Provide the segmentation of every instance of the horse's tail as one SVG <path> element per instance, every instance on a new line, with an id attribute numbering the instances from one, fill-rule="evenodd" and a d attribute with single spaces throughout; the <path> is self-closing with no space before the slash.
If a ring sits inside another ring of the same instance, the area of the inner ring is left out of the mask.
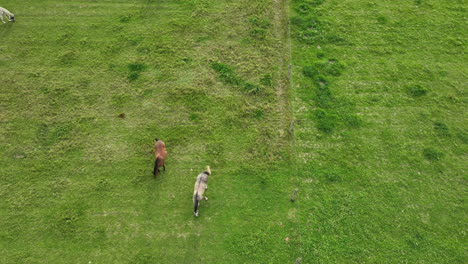
<path id="1" fill-rule="evenodd" d="M 195 216 L 198 216 L 198 209 L 199 203 L 198 196 L 198 192 L 196 192 L 196 195 L 195 193 L 193 198 L 194 204 L 194 212 Z"/>
<path id="2" fill-rule="evenodd" d="M 153 173 L 154 177 L 157 177 L 159 172 L 159 162 L 161 158 L 159 157 L 157 157 L 155 161 L 154 169 Z"/>

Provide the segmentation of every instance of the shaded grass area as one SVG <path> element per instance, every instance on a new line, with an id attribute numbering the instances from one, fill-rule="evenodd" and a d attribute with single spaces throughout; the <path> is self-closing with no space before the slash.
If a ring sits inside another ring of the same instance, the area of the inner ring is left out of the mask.
<path id="1" fill-rule="evenodd" d="M 284 240 L 291 227 L 287 215 L 288 201 L 277 199 L 288 195 L 290 183 L 288 164 L 291 158 L 285 124 L 279 122 L 289 115 L 277 109 L 276 84 L 280 78 L 277 67 L 283 42 L 275 34 L 275 14 L 270 1 L 196 1 L 80 1 L 76 2 L 44 1 L 7 1 L 1 4 L 16 14 L 17 23 L 0 26 L 0 47 L 0 121 L 1 165 L 0 172 L 0 263 L 234 263 L 289 262 L 294 258 L 289 244 Z M 213 171 L 207 193 L 209 200 L 202 203 L 199 218 L 192 217 L 192 194 L 195 177 L 209 164 Z M 164 139 L 168 150 L 167 171 L 154 181 L 151 174 L 153 162 L 152 146 L 154 137 Z M 240 81 L 240 87 L 224 82 L 210 64 L 216 61 L 228 66 Z M 257 88 L 261 93 L 247 93 Z"/>
<path id="2" fill-rule="evenodd" d="M 464 9 L 461 1 L 304 1 L 292 1 L 291 20 L 293 43 L 293 66 L 295 126 L 299 195 L 295 205 L 297 232 L 292 240 L 305 263 L 464 263 L 466 259 L 466 142 L 467 127 L 461 114 L 466 111 L 466 67 L 462 66 L 465 56 Z"/>
<path id="3" fill-rule="evenodd" d="M 237 75 L 234 69 L 233 68 L 225 64 L 218 62 L 213 62 L 209 65 L 218 73 L 220 80 L 227 84 L 234 85 L 232 86 L 240 87 L 245 91 L 250 94 L 256 94 L 260 92 L 261 92 L 262 88 L 260 86 L 247 82 Z M 263 81 L 267 83 L 268 85 L 268 81 Z"/>

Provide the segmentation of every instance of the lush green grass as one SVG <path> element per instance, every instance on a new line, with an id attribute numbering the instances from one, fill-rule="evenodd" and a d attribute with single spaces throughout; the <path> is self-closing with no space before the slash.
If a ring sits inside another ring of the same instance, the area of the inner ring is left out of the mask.
<path id="1" fill-rule="evenodd" d="M 293 263 L 300 256 L 304 263 L 462 263 L 466 261 L 466 228 L 465 183 L 467 131 L 462 114 L 466 110 L 464 7 L 462 1 L 334 1 L 330 0 L 254 1 L 204 0 L 182 1 L 6 1 L 1 3 L 16 15 L 17 22 L 0 26 L 0 159 L 0 263 Z M 191 198 L 195 177 L 207 164 L 212 166 L 207 202 L 202 202 L 198 219 L 193 216 Z M 154 181 L 151 174 L 153 162 L 152 141 L 156 136 L 165 140 L 168 150 L 167 171 Z M 288 198 L 294 188 L 298 188 L 298 199 L 292 204 Z M 291 27 L 288 31 L 288 3 Z M 291 62 L 292 80 L 287 74 Z"/>
<path id="2" fill-rule="evenodd" d="M 293 83 L 295 94 L 294 111 L 296 118 L 296 147 L 298 170 L 297 183 L 301 194 L 296 204 L 298 217 L 297 244 L 303 257 L 309 263 L 364 263 L 466 263 L 466 157 L 467 129 L 463 115 L 466 110 L 466 60 L 465 49 L 466 37 L 463 16 L 467 13 L 462 1 L 292 1 L 293 71 Z"/>
<path id="3" fill-rule="evenodd" d="M 287 262 L 294 258 L 285 239 L 290 231 L 287 218 L 288 196 L 292 186 L 288 166 L 291 154 L 287 130 L 289 113 L 277 107 L 279 101 L 288 100 L 277 96 L 282 70 L 278 64 L 283 62 L 285 36 L 276 29 L 284 27 L 285 12 L 269 1 L 199 1 L 8 1 L 1 4 L 15 13 L 18 22 L 0 26 L 1 118 L 1 139 L 2 163 L 1 172 L 0 263 L 179 263 Z M 192 195 L 195 176 L 210 164 L 213 172 L 206 195 L 211 199 L 202 203 L 199 218 L 193 216 Z M 152 147 L 154 137 L 165 139 L 169 153 L 167 171 L 154 181 L 151 175 L 153 162 Z M 223 65 L 235 75 L 240 84 L 226 82 L 213 65 Z"/>

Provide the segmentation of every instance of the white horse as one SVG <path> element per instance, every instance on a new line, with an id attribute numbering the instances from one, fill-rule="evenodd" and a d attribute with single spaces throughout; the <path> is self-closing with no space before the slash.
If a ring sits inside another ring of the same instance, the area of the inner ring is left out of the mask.
<path id="1" fill-rule="evenodd" d="M 194 188 L 193 203 L 194 201 L 194 215 L 198 217 L 198 212 L 199 202 L 203 199 L 208 200 L 208 198 L 203 196 L 204 192 L 207 188 L 208 187 L 207 185 L 208 177 L 211 173 L 210 167 L 208 166 L 207 166 L 205 171 L 201 173 L 197 176 L 196 182 Z"/>
<path id="2" fill-rule="evenodd" d="M 8 18 L 8 21 L 12 22 L 16 21 L 15 20 L 14 14 L 13 14 L 6 9 L 2 7 L 0 7 L 0 18 L 3 23 L 6 23 L 3 18 L 5 16 L 9 17 Z"/>

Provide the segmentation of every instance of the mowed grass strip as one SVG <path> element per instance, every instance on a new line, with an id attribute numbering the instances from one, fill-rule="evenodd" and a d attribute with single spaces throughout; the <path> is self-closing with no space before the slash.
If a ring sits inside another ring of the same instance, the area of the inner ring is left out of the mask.
<path id="1" fill-rule="evenodd" d="M 462 113 L 466 112 L 466 84 L 464 16 L 466 10 L 461 1 L 326 1 L 292 1 L 291 16 L 293 43 L 293 66 L 295 127 L 299 193 L 294 213 L 298 216 L 296 236 L 290 240 L 297 243 L 298 251 L 306 263 L 466 263 L 466 173 L 467 127 Z"/>
<path id="2" fill-rule="evenodd" d="M 284 14 L 275 12 L 271 1 L 196 1 L 7 1 L 1 3 L 16 15 L 16 22 L 0 26 L 1 142 L 0 195 L 0 263 L 285 263 L 295 260 L 294 250 L 285 238 L 293 231 L 288 217 L 291 155 L 287 130 L 289 114 L 278 107 L 277 89 L 284 75 L 277 65 L 283 58 L 284 36 L 276 34 L 278 27 L 284 26 Z M 202 202 L 198 219 L 192 215 L 192 194 L 195 177 L 209 164 L 213 171 L 206 194 L 210 199 Z M 153 140 L 157 136 L 165 141 L 169 153 L 166 163 L 167 170 L 154 180 L 151 175 L 153 163 Z M 223 81 L 212 65 L 213 61 L 229 67 L 244 85 L 240 87 Z"/>

